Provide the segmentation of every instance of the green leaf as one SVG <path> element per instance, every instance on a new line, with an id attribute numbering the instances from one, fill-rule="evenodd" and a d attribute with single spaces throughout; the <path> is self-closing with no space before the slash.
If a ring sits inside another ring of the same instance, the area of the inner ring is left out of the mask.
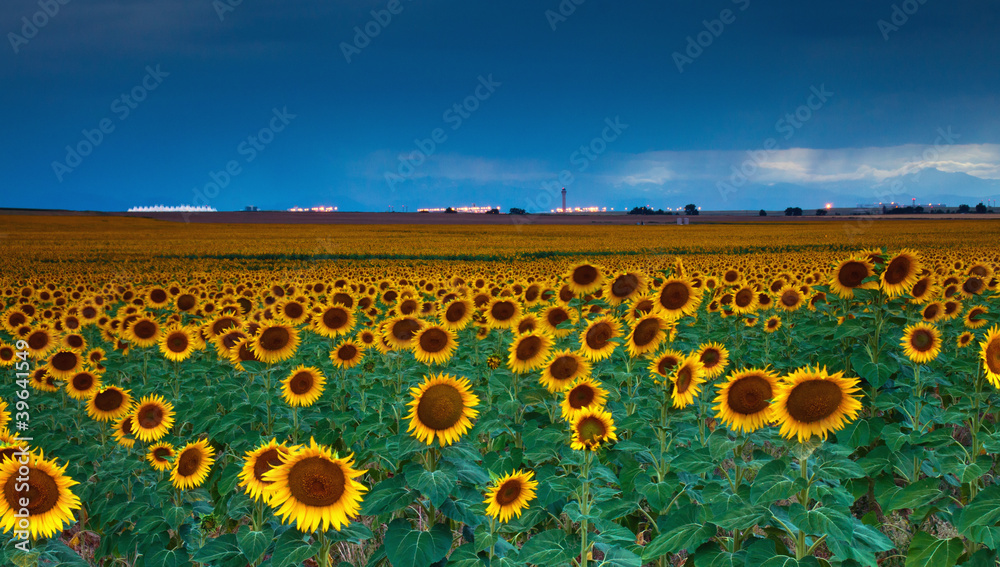
<path id="1" fill-rule="evenodd" d="M 796 524 L 798 528 L 810 535 L 827 535 L 831 538 L 837 538 L 843 540 L 850 540 L 852 532 L 852 522 L 850 517 L 832 508 L 826 507 L 818 507 L 808 511 L 802 506 L 794 503 L 789 509 L 789 516 L 792 522 Z"/>
<path id="2" fill-rule="evenodd" d="M 453 551 L 449 557 L 447 567 L 485 567 L 485 562 L 479 557 L 475 548 L 474 544 L 464 544 Z"/>
<path id="3" fill-rule="evenodd" d="M 226 534 L 215 539 L 210 539 L 192 556 L 191 560 L 203 563 L 209 563 L 224 560 L 241 554 L 234 534 Z"/>
<path id="4" fill-rule="evenodd" d="M 243 526 L 237 535 L 238 545 L 241 552 L 248 562 L 252 564 L 257 562 L 263 555 L 273 538 L 273 531 L 269 528 L 265 527 L 265 531 L 250 531 L 247 526 Z"/>
<path id="5" fill-rule="evenodd" d="M 186 550 L 182 548 L 168 550 L 162 549 L 147 558 L 144 557 L 146 567 L 182 567 L 190 564 L 189 556 Z"/>
<path id="6" fill-rule="evenodd" d="M 295 528 L 291 528 L 286 531 L 277 539 L 272 557 L 272 567 L 285 567 L 298 564 L 307 559 L 316 555 L 319 550 L 319 543 L 315 542 L 310 545 L 304 539 L 305 536 Z"/>
<path id="7" fill-rule="evenodd" d="M 864 478 L 866 474 L 862 467 L 852 460 L 845 459 L 825 461 L 816 472 L 821 480 L 840 480 Z"/>
<path id="8" fill-rule="evenodd" d="M 554 529 L 542 532 L 535 535 L 522 547 L 518 556 L 519 562 L 526 564 L 532 564 L 544 567 L 559 565 L 568 562 L 577 555 L 578 551 L 576 542 L 569 539 L 563 530 Z"/>
<path id="9" fill-rule="evenodd" d="M 451 549 L 452 541 L 452 535 L 448 527 L 442 524 L 437 524 L 428 531 L 413 530 L 407 519 L 396 519 L 389 524 L 385 537 L 384 544 L 387 557 L 393 567 L 425 567 L 440 560 L 446 556 Z"/>
<path id="10" fill-rule="evenodd" d="M 642 562 L 640 557 L 634 553 L 621 547 L 613 546 L 607 549 L 604 553 L 604 559 L 597 564 L 597 567 L 641 567 Z"/>
<path id="11" fill-rule="evenodd" d="M 964 550 L 961 538 L 953 538 L 945 540 L 939 539 L 924 532 L 918 532 L 911 541 L 905 563 L 906 567 L 924 567 L 928 566 L 941 567 L 954 567 Z"/>
<path id="12" fill-rule="evenodd" d="M 978 493 L 972 501 L 955 515 L 954 524 L 959 533 L 968 536 L 972 527 L 979 526 L 994 526 L 1000 518 L 1000 486 L 996 485 L 986 488 Z"/>
<path id="13" fill-rule="evenodd" d="M 716 534 L 717 528 L 715 524 L 709 523 L 699 524 L 691 523 L 689 524 L 681 525 L 671 530 L 659 534 L 643 549 L 642 558 L 643 562 L 651 561 L 669 553 L 677 553 L 683 550 L 693 550 Z"/>
<path id="14" fill-rule="evenodd" d="M 182 507 L 175 506 L 167 509 L 164 517 L 170 528 L 176 531 L 181 524 L 192 515 L 189 509 Z"/>
<path id="15" fill-rule="evenodd" d="M 877 494 L 876 498 L 885 514 L 895 510 L 904 509 L 913 509 L 925 506 L 942 497 L 941 484 L 940 478 L 926 478 L 902 488 L 890 489 L 881 494 Z"/>
<path id="16" fill-rule="evenodd" d="M 370 516 L 384 514 L 396 511 L 406 507 L 415 500 L 416 495 L 407 488 L 403 475 L 396 475 L 377 484 L 364 498 L 362 504 L 362 515 Z"/>
<path id="17" fill-rule="evenodd" d="M 796 560 L 795 558 L 786 556 L 776 556 L 767 560 L 759 566 L 762 567 L 819 567 L 820 564 L 816 558 L 811 556 L 806 557 L 801 560 Z"/>
<path id="18" fill-rule="evenodd" d="M 414 467 L 406 472 L 406 481 L 412 487 L 428 498 L 435 507 L 439 507 L 450 495 L 457 481 L 457 477 L 452 473 L 442 470 L 428 471 L 421 467 Z"/>

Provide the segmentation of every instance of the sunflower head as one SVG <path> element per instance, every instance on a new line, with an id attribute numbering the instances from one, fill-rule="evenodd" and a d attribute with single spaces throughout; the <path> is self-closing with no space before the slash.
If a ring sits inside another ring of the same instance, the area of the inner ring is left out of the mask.
<path id="1" fill-rule="evenodd" d="M 984 367 L 986 377 L 994 387 L 1000 388 L 1000 326 L 994 325 L 987 331 L 986 335 L 980 345 L 980 354 Z"/>
<path id="2" fill-rule="evenodd" d="M 572 434 L 570 443 L 572 448 L 576 450 L 585 450 L 596 451 L 601 445 L 611 441 L 617 441 L 615 425 L 611 413 L 606 411 L 602 408 L 588 408 L 577 413 L 571 423 Z"/>
<path id="3" fill-rule="evenodd" d="M 866 281 L 874 276 L 874 267 L 868 257 L 856 257 L 842 261 L 836 268 L 830 283 L 830 289 L 842 298 L 853 298 L 855 289 L 875 289 L 879 285 L 877 281 Z"/>
<path id="4" fill-rule="evenodd" d="M 158 440 L 167 434 L 174 422 L 174 409 L 172 404 L 164 400 L 163 396 L 155 395 L 147 395 L 140 400 L 130 414 L 132 420 L 131 424 L 134 431 L 134 435 L 143 442 L 150 442 Z"/>
<path id="5" fill-rule="evenodd" d="M 300 365 L 291 372 L 282 382 L 282 394 L 284 399 L 291 407 L 305 407 L 310 406 L 318 400 L 324 389 L 326 378 L 317 368 Z"/>
<path id="6" fill-rule="evenodd" d="M 154 469 L 158 471 L 165 471 L 170 469 L 174 465 L 172 461 L 176 454 L 176 449 L 169 443 L 163 442 L 159 442 L 149 447 L 146 458 Z"/>
<path id="7" fill-rule="evenodd" d="M 626 347 L 630 356 L 634 358 L 657 350 L 668 335 L 667 331 L 673 323 L 668 321 L 656 314 L 648 314 L 636 320 L 626 340 Z"/>
<path id="8" fill-rule="evenodd" d="M 528 503 L 536 497 L 537 481 L 533 480 L 534 472 L 521 470 L 507 474 L 494 481 L 489 487 L 484 503 L 487 507 L 486 514 L 502 522 L 506 522 L 513 517 L 520 517 L 524 509 L 528 508 Z"/>
<path id="9" fill-rule="evenodd" d="M 667 318 L 674 319 L 695 313 L 701 303 L 701 294 L 695 289 L 690 281 L 684 278 L 673 277 L 665 280 L 655 295 L 654 308 Z"/>
<path id="10" fill-rule="evenodd" d="M 599 409 L 604 407 L 607 402 L 608 391 L 602 387 L 600 383 L 590 378 L 579 378 L 563 391 L 563 399 L 561 403 L 561 410 L 563 418 L 571 422 L 579 412 L 588 409 Z"/>
<path id="11" fill-rule="evenodd" d="M 196 442 L 190 442 L 178 451 L 170 477 L 174 486 L 181 490 L 193 488 L 201 485 L 207 477 L 214 462 L 214 449 L 209 445 L 207 440 L 203 439 Z"/>
<path id="12" fill-rule="evenodd" d="M 846 423 L 856 418 L 861 409 L 858 379 L 843 378 L 843 373 L 829 374 L 825 368 L 803 367 L 786 376 L 779 384 L 772 404 L 774 421 L 779 424 L 781 435 L 789 439 L 797 437 L 800 443 L 815 435 L 825 440 L 829 433 L 842 429 Z"/>
<path id="13" fill-rule="evenodd" d="M 472 393 L 468 380 L 444 374 L 426 376 L 422 384 L 409 390 L 413 399 L 408 403 L 410 410 L 406 418 L 410 421 L 408 431 L 419 440 L 429 445 L 437 438 L 441 446 L 446 446 L 456 441 L 473 426 L 471 420 L 479 414 L 474 408 L 479 404 L 479 398 Z"/>
<path id="14" fill-rule="evenodd" d="M 571 267 L 566 275 L 567 285 L 572 292 L 577 295 L 583 295 L 591 293 L 599 289 L 602 285 L 604 278 L 603 271 L 599 266 L 585 262 L 576 264 Z"/>
<path id="15" fill-rule="evenodd" d="M 440 325 L 427 325 L 416 333 L 411 347 L 417 360 L 427 365 L 444 364 L 453 356 L 458 347 L 457 335 L 455 331 Z"/>
<path id="16" fill-rule="evenodd" d="M 770 421 L 770 401 L 773 397 L 779 380 L 777 374 L 768 369 L 751 368 L 730 373 L 725 382 L 719 386 L 718 394 L 714 401 L 716 417 L 729 428 L 749 433 L 757 430 Z"/>
<path id="17" fill-rule="evenodd" d="M 728 364 L 729 358 L 729 352 L 723 344 L 714 342 L 701 345 L 697 353 L 704 368 L 705 376 L 709 378 L 713 378 L 722 374 Z"/>
<path id="18" fill-rule="evenodd" d="M 336 368 L 349 369 L 360 364 L 364 356 L 365 348 L 362 344 L 352 339 L 347 339 L 340 342 L 330 353 L 330 358 Z"/>
<path id="19" fill-rule="evenodd" d="M 903 295 L 910 291 L 917 282 L 922 268 L 918 253 L 912 250 L 903 250 L 888 261 L 880 277 L 880 284 L 884 293 L 891 298 Z"/>
<path id="20" fill-rule="evenodd" d="M 292 326 L 281 323 L 270 323 L 262 327 L 250 344 L 250 349 L 260 361 L 270 364 L 289 359 L 294 355 L 299 343 L 298 331 Z"/>
<path id="21" fill-rule="evenodd" d="M 276 467 L 281 466 L 283 458 L 287 458 L 291 451 L 284 443 L 277 443 L 275 439 L 272 440 L 255 449 L 249 451 L 245 454 L 243 467 L 239 475 L 240 485 L 250 497 L 256 500 L 266 501 L 270 499 L 270 494 L 267 489 L 272 483 L 264 479 L 264 475 Z"/>
<path id="22" fill-rule="evenodd" d="M 532 330 L 514 338 L 509 349 L 508 365 L 514 373 L 527 373 L 544 365 L 548 359 L 555 341 L 551 335 L 541 330 Z"/>
<path id="23" fill-rule="evenodd" d="M 670 375 L 670 380 L 674 386 L 672 394 L 673 406 L 680 409 L 686 407 L 694 402 L 694 398 L 699 394 L 701 385 L 705 382 L 706 371 L 704 366 L 697 352 L 685 357 L 678 364 Z"/>
<path id="24" fill-rule="evenodd" d="M 941 348 L 941 338 L 939 330 L 934 325 L 926 323 L 918 323 L 905 327 L 903 337 L 900 343 L 906 356 L 915 363 L 926 363 L 937 357 Z"/>
<path id="25" fill-rule="evenodd" d="M 42 453 L 22 453 L 15 458 L 10 458 L 0 462 L 0 484 L 3 488 L 0 498 L 0 524 L 4 531 L 21 530 L 28 531 L 32 539 L 51 537 L 58 534 L 67 526 L 75 522 L 73 511 L 81 508 L 81 501 L 70 488 L 78 483 L 65 474 L 67 464 L 60 467 L 55 461 L 45 459 Z M 20 511 L 22 518 L 14 517 Z M 24 515 L 23 509 L 27 509 L 26 519 Z"/>
<path id="26" fill-rule="evenodd" d="M 554 353 L 544 367 L 539 380 L 542 385 L 551 393 L 562 392 L 579 378 L 585 379 L 590 376 L 591 366 L 589 361 L 578 354 L 568 350 L 562 350 Z"/>
<path id="27" fill-rule="evenodd" d="M 114 421 L 129 413 L 132 405 L 132 399 L 130 391 L 116 386 L 107 386 L 98 390 L 88 401 L 88 414 L 94 419 L 98 421 Z"/>
<path id="28" fill-rule="evenodd" d="M 621 323 L 610 315 L 603 315 L 590 322 L 580 335 L 580 353 L 592 361 L 596 362 L 611 357 L 618 343 L 612 340 L 621 336 Z"/>

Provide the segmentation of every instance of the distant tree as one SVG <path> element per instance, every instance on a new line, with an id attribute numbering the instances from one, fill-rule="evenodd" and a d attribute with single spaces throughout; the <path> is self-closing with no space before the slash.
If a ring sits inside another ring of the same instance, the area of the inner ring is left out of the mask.
<path id="1" fill-rule="evenodd" d="M 820 208 L 816 210 L 816 216 L 825 216 L 829 213 L 826 209 Z"/>
<path id="2" fill-rule="evenodd" d="M 758 214 L 758 216 L 762 217 L 766 217 L 767 215 L 767 214 L 766 210 L 762 209 L 761 209 Z"/>
<path id="3" fill-rule="evenodd" d="M 493 208 L 486 213 L 487 214 L 499 215 L 500 213 L 499 209 L 497 208 Z"/>
<path id="4" fill-rule="evenodd" d="M 699 214 L 698 207 L 694 204 L 687 204 L 685 207 L 685 213 L 688 215 L 695 216 Z"/>
<path id="5" fill-rule="evenodd" d="M 958 213 L 960 213 L 965 214 L 970 212 L 970 208 L 968 204 L 963 204 L 958 207 Z"/>
<path id="6" fill-rule="evenodd" d="M 509 213 L 507 214 L 514 215 L 522 215 L 527 214 L 526 210 L 522 208 L 513 207 L 509 209 Z"/>
<path id="7" fill-rule="evenodd" d="M 785 209 L 785 216 L 802 216 L 802 209 L 799 207 L 789 207 Z"/>
<path id="8" fill-rule="evenodd" d="M 453 208 L 451 207 L 448 207 L 444 212 L 448 214 L 454 214 L 458 212 Z"/>
<path id="9" fill-rule="evenodd" d="M 987 212 L 987 208 L 984 204 L 984 203 L 981 202 L 975 206 L 976 213 L 982 214 Z"/>
<path id="10" fill-rule="evenodd" d="M 663 215 L 668 214 L 662 209 L 654 210 L 648 207 L 644 206 L 642 207 L 635 207 L 628 212 L 629 215 Z"/>

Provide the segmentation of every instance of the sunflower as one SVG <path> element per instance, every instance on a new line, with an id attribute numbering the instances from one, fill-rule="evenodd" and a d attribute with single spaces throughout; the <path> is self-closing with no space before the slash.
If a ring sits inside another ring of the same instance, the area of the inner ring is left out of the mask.
<path id="1" fill-rule="evenodd" d="M 674 386 L 672 393 L 673 407 L 680 409 L 692 404 L 699 393 L 701 384 L 705 382 L 705 371 L 704 366 L 699 357 L 698 353 L 693 353 L 682 360 L 675 368 L 673 372 L 669 377 Z"/>
<path id="2" fill-rule="evenodd" d="M 190 442 L 178 451 L 171 473 L 170 478 L 175 488 L 182 489 L 194 488 L 201 485 L 207 477 L 211 467 L 214 463 L 214 450 L 205 439 L 194 442 Z"/>
<path id="3" fill-rule="evenodd" d="M 966 328 L 975 329 L 985 326 L 988 322 L 983 316 L 990 312 L 986 306 L 973 306 L 965 315 L 963 323 Z"/>
<path id="4" fill-rule="evenodd" d="M 300 532 L 310 533 L 319 528 L 325 531 L 331 526 L 338 531 L 349 524 L 360 513 L 362 497 L 368 489 L 354 479 L 368 471 L 353 469 L 353 453 L 342 459 L 326 447 L 318 445 L 313 438 L 308 446 L 304 446 L 284 457 L 281 464 L 264 473 L 263 479 L 271 484 L 267 488 L 269 502 L 283 522 L 294 523 Z"/>
<path id="5" fill-rule="evenodd" d="M 5 343 L 0 338 L 0 367 L 9 367 L 15 364 L 17 355 L 14 347 Z"/>
<path id="6" fill-rule="evenodd" d="M 138 347 L 149 347 L 157 344 L 160 338 L 161 330 L 159 324 L 154 317 L 145 316 L 139 318 L 131 323 L 126 330 L 125 337 L 130 343 Z"/>
<path id="7" fill-rule="evenodd" d="M 563 306 L 559 305 L 555 305 L 547 308 L 542 314 L 540 322 L 543 328 L 557 338 L 561 338 L 570 334 L 578 319 L 577 314 Z"/>
<path id="8" fill-rule="evenodd" d="M 23 339 L 26 344 L 28 355 L 31 359 L 39 360 L 43 358 L 59 346 L 57 341 L 50 330 L 46 328 L 39 328 L 33 330 Z"/>
<path id="9" fill-rule="evenodd" d="M 588 263 L 580 263 L 572 265 L 566 275 L 567 285 L 572 292 L 578 296 L 592 293 L 601 288 L 604 278 L 601 267 Z"/>
<path id="10" fill-rule="evenodd" d="M 472 427 L 471 420 L 479 414 L 474 408 L 479 404 L 479 398 L 472 393 L 469 382 L 466 378 L 456 378 L 446 374 L 427 375 L 420 386 L 411 388 L 412 401 L 408 403 L 410 410 L 405 418 L 410 420 L 408 430 L 416 439 L 431 446 L 436 437 L 441 446 L 446 446 L 456 441 Z"/>
<path id="11" fill-rule="evenodd" d="M 700 346 L 696 354 L 698 355 L 704 367 L 705 376 L 708 378 L 713 378 L 722 374 L 729 361 L 729 352 L 724 345 L 715 342 L 711 342 Z"/>
<path id="12" fill-rule="evenodd" d="M 654 375 L 666 379 L 673 373 L 673 369 L 679 365 L 684 358 L 684 356 L 680 351 L 669 349 L 652 358 L 648 367 L 649 372 Z M 654 380 L 658 384 L 664 383 L 660 380 Z"/>
<path id="13" fill-rule="evenodd" d="M 188 358 L 194 350 L 194 341 L 192 338 L 190 330 L 182 326 L 178 326 L 166 330 L 162 333 L 159 342 L 159 348 L 164 357 L 170 360 L 179 362 Z"/>
<path id="14" fill-rule="evenodd" d="M 843 373 L 829 374 L 825 368 L 807 366 L 796 370 L 779 382 L 772 405 L 774 421 L 780 425 L 780 434 L 787 439 L 798 438 L 798 442 L 805 442 L 815 434 L 825 440 L 828 434 L 842 429 L 847 422 L 856 418 L 862 407 L 857 394 L 860 390 L 857 379 L 844 378 Z"/>
<path id="15" fill-rule="evenodd" d="M 643 295 L 646 291 L 648 286 L 648 281 L 646 275 L 639 271 L 633 271 L 616 275 L 614 278 L 609 278 L 605 283 L 603 297 L 613 306 L 621 304 L 635 297 Z"/>
<path id="16" fill-rule="evenodd" d="M 904 249 L 886 263 L 885 268 L 880 277 L 880 286 L 885 294 L 890 298 L 901 296 L 910 291 L 918 280 L 922 268 L 918 253 L 912 250 Z"/>
<path id="17" fill-rule="evenodd" d="M 667 330 L 674 322 L 667 321 L 657 314 L 649 314 L 636 320 L 631 331 L 626 339 L 626 348 L 632 359 L 644 354 L 656 351 L 667 337 Z"/>
<path id="18" fill-rule="evenodd" d="M 83 357 L 77 352 L 70 350 L 59 350 L 49 357 L 47 366 L 49 374 L 56 379 L 68 379 L 80 372 L 83 367 Z"/>
<path id="19" fill-rule="evenodd" d="M 586 378 L 590 377 L 591 367 L 590 362 L 578 354 L 568 350 L 563 350 L 554 353 L 551 359 L 545 366 L 538 381 L 550 392 L 555 393 L 563 391 L 578 378 Z"/>
<path id="20" fill-rule="evenodd" d="M 472 302 L 467 299 L 457 298 L 442 305 L 438 313 L 438 317 L 444 327 L 451 330 L 460 330 L 464 328 L 472 321 L 474 313 Z"/>
<path id="21" fill-rule="evenodd" d="M 879 285 L 877 281 L 864 282 L 874 275 L 874 268 L 870 260 L 860 257 L 844 260 L 835 268 L 833 277 L 830 281 L 830 290 L 845 299 L 854 298 L 854 289 L 876 289 Z"/>
<path id="22" fill-rule="evenodd" d="M 300 365 L 291 372 L 282 382 L 282 395 L 287 404 L 294 407 L 305 407 L 310 406 L 318 400 L 324 390 L 326 378 L 317 368 Z"/>
<path id="23" fill-rule="evenodd" d="M 758 297 L 759 293 L 752 285 L 744 284 L 735 291 L 733 295 L 732 309 L 735 314 L 743 314 L 752 313 L 758 309 L 759 305 L 759 301 Z"/>
<path id="24" fill-rule="evenodd" d="M 488 325 L 492 328 L 508 329 L 514 325 L 521 315 L 521 305 L 516 301 L 511 299 L 501 298 L 495 298 L 486 307 L 485 314 Z"/>
<path id="25" fill-rule="evenodd" d="M 508 367 L 514 372 L 520 374 L 529 372 L 543 366 L 548 359 L 555 341 L 552 336 L 543 331 L 531 331 L 515 337 L 509 348 Z"/>
<path id="26" fill-rule="evenodd" d="M 571 447 L 576 450 L 587 450 L 596 451 L 602 443 L 618 440 L 615 434 L 616 429 L 611 413 L 606 411 L 602 408 L 587 408 L 577 413 L 572 421 L 572 428 Z"/>
<path id="27" fill-rule="evenodd" d="M 253 338 L 243 338 L 238 340 L 228 352 L 226 357 L 235 368 L 241 371 L 246 371 L 241 362 L 259 361 L 251 348 Z"/>
<path id="28" fill-rule="evenodd" d="M 396 349 L 409 349 L 416 334 L 423 326 L 422 320 L 412 317 L 404 317 L 400 316 L 389 320 L 386 324 L 384 335 L 387 343 Z"/>
<path id="29" fill-rule="evenodd" d="M 934 301 L 927 304 L 923 309 L 921 313 L 922 317 L 925 322 L 932 322 L 942 317 L 944 313 L 944 304 Z"/>
<path id="30" fill-rule="evenodd" d="M 940 352 L 941 346 L 941 340 L 940 333 L 935 326 L 925 323 L 917 323 L 906 327 L 900 344 L 903 348 L 906 356 L 915 363 L 926 363 L 936 358 Z"/>
<path id="31" fill-rule="evenodd" d="M 535 314 L 529 313 L 521 316 L 517 323 L 512 328 L 514 333 L 517 335 L 523 334 L 532 331 L 538 330 L 540 324 L 538 318 Z"/>
<path id="32" fill-rule="evenodd" d="M 776 373 L 768 369 L 751 368 L 732 372 L 718 389 L 718 394 L 714 401 L 716 417 L 726 426 L 739 432 L 752 432 L 764 426 L 770 419 L 770 403 L 778 384 L 779 378 Z"/>
<path id="33" fill-rule="evenodd" d="M 361 361 L 364 355 L 365 348 L 353 339 L 346 339 L 336 346 L 330 353 L 330 359 L 337 368 L 348 369 L 358 365 Z"/>
<path id="34" fill-rule="evenodd" d="M 67 393 L 71 398 L 82 401 L 87 400 L 97 392 L 101 387 L 101 382 L 99 378 L 89 371 L 80 371 L 72 376 L 66 383 L 65 388 Z"/>
<path id="35" fill-rule="evenodd" d="M 580 335 L 580 353 L 594 362 L 611 357 L 617 345 L 612 339 L 621 336 L 621 324 L 611 316 L 605 315 L 592 320 Z"/>
<path id="36" fill-rule="evenodd" d="M 981 358 L 983 362 L 986 377 L 994 387 L 1000 388 L 1000 326 L 994 325 L 988 330 L 984 340 L 980 343 L 981 353 Z"/>
<path id="37" fill-rule="evenodd" d="M 130 414 L 133 419 L 133 427 L 136 437 L 143 442 L 151 442 L 159 440 L 169 431 L 174 422 L 174 410 L 173 405 L 165 401 L 163 397 L 155 394 L 144 396 Z"/>
<path id="38" fill-rule="evenodd" d="M 694 313 L 701 304 L 701 296 L 689 280 L 682 278 L 668 278 L 655 294 L 654 308 L 664 316 L 670 319 L 677 319 Z"/>
<path id="39" fill-rule="evenodd" d="M 113 385 L 101 388 L 88 400 L 87 411 L 91 418 L 98 421 L 115 421 L 130 412 L 132 401 L 130 391 Z"/>
<path id="40" fill-rule="evenodd" d="M 146 458 L 154 469 L 158 471 L 165 471 L 171 468 L 172 464 L 171 460 L 176 456 L 176 449 L 169 443 L 163 442 L 159 442 L 149 447 Z"/>
<path id="41" fill-rule="evenodd" d="M 971 332 L 966 331 L 959 335 L 956 339 L 956 343 L 959 348 L 963 348 L 967 346 L 972 343 L 975 337 Z"/>
<path id="42" fill-rule="evenodd" d="M 79 351 L 85 350 L 86 345 L 86 341 L 82 335 L 74 332 L 75 333 L 68 333 L 63 336 L 61 342 L 64 347 Z"/>
<path id="43" fill-rule="evenodd" d="M 355 318 L 353 310 L 339 303 L 333 303 L 312 316 L 312 327 L 315 332 L 325 337 L 334 338 L 341 335 L 349 333 L 355 325 Z"/>
<path id="44" fill-rule="evenodd" d="M 772 316 L 767 319 L 764 328 L 766 333 L 773 333 L 777 331 L 782 325 L 782 320 L 777 316 Z"/>
<path id="45" fill-rule="evenodd" d="M 250 348 L 254 354 L 260 361 L 270 364 L 286 360 L 294 356 L 299 342 L 298 331 L 293 327 L 280 323 L 272 323 L 261 327 L 260 331 L 252 340 Z"/>
<path id="46" fill-rule="evenodd" d="M 589 378 L 577 378 L 571 386 L 564 390 L 563 400 L 560 405 L 562 417 L 568 421 L 572 421 L 579 412 L 588 409 L 599 409 L 604 407 L 607 401 L 608 391 L 597 382 Z"/>
<path id="47" fill-rule="evenodd" d="M 370 329 L 366 329 L 357 334 L 356 341 L 367 351 L 370 347 L 375 347 L 378 339 L 374 332 Z"/>
<path id="48" fill-rule="evenodd" d="M 533 480 L 534 472 L 521 470 L 513 473 L 509 473 L 493 482 L 489 488 L 483 504 L 487 504 L 486 514 L 502 522 L 506 522 L 513 517 L 520 518 L 523 510 L 527 508 L 530 501 L 536 498 L 537 481 Z"/>
<path id="49" fill-rule="evenodd" d="M 20 453 L 21 457 L 8 459 L 0 463 L 0 486 L 4 487 L 0 501 L 0 525 L 4 532 L 27 531 L 32 539 L 52 537 L 62 532 L 65 527 L 75 522 L 73 511 L 81 508 L 81 501 L 70 488 L 78 483 L 64 473 L 67 465 L 60 466 L 53 460 L 46 460 L 42 451 L 38 453 Z"/>
<path id="50" fill-rule="evenodd" d="M 437 325 L 428 325 L 418 331 L 415 336 L 411 346 L 415 358 L 422 363 L 429 365 L 446 363 L 454 354 L 458 345 L 456 332 L 443 326 Z"/>
<path id="51" fill-rule="evenodd" d="M 0 399 L 0 431 L 6 430 L 7 426 L 10 421 L 11 414 L 8 409 L 8 404 L 4 400 Z"/>
<path id="52" fill-rule="evenodd" d="M 937 295 L 940 290 L 936 283 L 935 279 L 933 275 L 928 275 L 919 278 L 915 283 L 910 290 L 911 299 L 911 303 L 920 304 L 930 301 Z"/>
<path id="53" fill-rule="evenodd" d="M 302 323 L 309 318 L 310 313 L 302 302 L 292 299 L 287 299 L 276 303 L 275 308 L 277 318 L 288 323 L 295 325 Z"/>
<path id="54" fill-rule="evenodd" d="M 239 475 L 239 484 L 249 496 L 256 500 L 267 502 L 271 495 L 267 490 L 272 483 L 264 479 L 264 474 L 281 465 L 283 458 L 287 458 L 291 451 L 284 443 L 277 443 L 275 439 L 272 440 L 257 448 L 246 452 L 242 469 Z"/>
<path id="55" fill-rule="evenodd" d="M 115 427 L 114 436 L 117 443 L 127 448 L 133 447 L 135 442 L 134 436 L 135 434 L 135 430 L 132 416 L 129 414 L 117 421 L 116 420 Z"/>
<path id="56" fill-rule="evenodd" d="M 805 296 L 799 288 L 789 285 L 785 285 L 776 293 L 776 305 L 781 309 L 788 312 L 792 312 L 797 310 L 805 303 Z"/>

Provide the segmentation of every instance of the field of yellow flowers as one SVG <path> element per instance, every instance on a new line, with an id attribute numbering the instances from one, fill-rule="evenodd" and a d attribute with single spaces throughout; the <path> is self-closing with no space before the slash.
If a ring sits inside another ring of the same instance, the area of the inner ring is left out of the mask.
<path id="1" fill-rule="evenodd" d="M 348 226 L 190 225 L 135 218 L 6 216 L 0 243 L 0 522 L 3 564 L 54 566 L 521 566 L 995 566 L 1000 545 L 1000 500 L 996 456 L 1000 449 L 1000 250 L 1000 224 L 989 221 L 818 222 L 681 226 Z"/>

